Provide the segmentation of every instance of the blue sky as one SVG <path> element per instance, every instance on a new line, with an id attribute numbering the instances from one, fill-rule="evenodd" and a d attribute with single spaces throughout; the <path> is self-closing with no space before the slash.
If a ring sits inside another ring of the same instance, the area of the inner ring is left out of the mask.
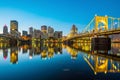
<path id="1" fill-rule="evenodd" d="M 119 11 L 120 0 L 0 0 L 0 33 L 2 33 L 2 29 L 5 24 L 9 27 L 7 28 L 10 29 L 10 20 L 17 20 L 19 23 L 19 31 L 26 30 L 28 31 L 28 28 L 32 26 L 33 27 L 39 30 L 41 25 L 45 25 L 53 27 L 56 30 L 62 30 L 64 35 L 67 35 L 71 28 L 72 24 L 75 24 L 78 28 L 79 31 L 82 31 L 85 27 L 90 21 L 94 16 L 96 14 L 102 16 L 106 15 L 116 17 L 120 17 L 120 9 Z"/>

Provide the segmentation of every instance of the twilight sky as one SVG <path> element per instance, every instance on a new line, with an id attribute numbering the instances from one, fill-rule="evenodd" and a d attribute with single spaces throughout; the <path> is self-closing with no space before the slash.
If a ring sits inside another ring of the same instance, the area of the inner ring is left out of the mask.
<path id="1" fill-rule="evenodd" d="M 82 31 L 85 27 L 91 20 L 94 16 L 96 14 L 102 16 L 106 15 L 116 17 L 120 17 L 120 0 L 0 0 L 0 33 L 4 32 L 3 31 L 3 27 L 5 24 L 9 27 L 7 28 L 10 29 L 10 20 L 17 20 L 19 23 L 19 31 L 26 30 L 28 31 L 28 28 L 32 26 L 32 27 L 39 30 L 41 25 L 45 25 L 53 27 L 56 31 L 58 30 L 62 30 L 64 35 L 67 35 L 71 28 L 72 24 L 75 24 L 78 28 L 79 31 Z"/>

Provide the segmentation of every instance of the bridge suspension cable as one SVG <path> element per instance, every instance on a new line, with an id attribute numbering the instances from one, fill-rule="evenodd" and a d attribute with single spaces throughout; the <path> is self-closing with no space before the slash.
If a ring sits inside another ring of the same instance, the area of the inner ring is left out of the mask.
<path id="1" fill-rule="evenodd" d="M 109 16 L 95 16 L 89 23 L 82 32 L 82 33 L 89 32 L 92 30 L 94 30 L 98 31 L 98 29 L 100 26 L 99 32 L 101 32 L 102 31 L 101 27 L 102 27 L 104 27 L 104 29 L 103 30 L 109 30 L 120 29 L 120 18 L 113 17 Z M 100 27 L 101 24 L 104 24 L 102 26 Z"/>
<path id="2" fill-rule="evenodd" d="M 94 22 L 95 18 L 95 16 L 85 28 L 83 31 L 83 33 L 89 30 L 91 24 Z"/>

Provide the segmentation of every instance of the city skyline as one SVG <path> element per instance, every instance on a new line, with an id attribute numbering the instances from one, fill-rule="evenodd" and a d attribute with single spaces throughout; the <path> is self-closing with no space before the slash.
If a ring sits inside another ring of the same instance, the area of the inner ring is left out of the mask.
<path id="1" fill-rule="evenodd" d="M 78 79 L 79 80 L 120 80 L 120 22 L 120 9 L 119 11 L 120 0 L 0 0 L 0 67 L 1 65 L 0 72 L 0 80 L 25 80 L 23 79 L 30 80 L 74 80 Z"/>
<path id="2" fill-rule="evenodd" d="M 96 0 L 89 1 L 75 0 L 68 1 L 58 0 L 50 0 L 52 1 L 44 0 L 36 0 L 38 1 L 30 0 L 25 0 L 24 2 L 20 0 L 12 1 L 14 2 L 7 0 L 1 0 L 0 7 L 0 12 L 1 10 L 0 17 L 0 25 L 2 29 L 0 29 L 0 33 L 2 33 L 3 26 L 6 24 L 8 27 L 8 32 L 10 29 L 10 20 L 17 20 L 19 24 L 18 25 L 19 28 L 18 28 L 21 33 L 23 29 L 28 31 L 29 27 L 31 27 L 32 25 L 33 28 L 40 29 L 41 26 L 44 25 L 50 26 L 54 28 L 54 29 L 58 31 L 59 30 L 63 31 L 63 35 L 67 35 L 71 28 L 74 23 L 78 28 L 78 30 L 79 32 L 83 30 L 84 28 L 94 16 L 95 14 L 103 16 L 107 15 L 110 16 L 119 17 L 120 11 L 118 10 L 120 1 L 110 0 L 109 1 L 105 0 L 100 0 L 102 1 Z"/>

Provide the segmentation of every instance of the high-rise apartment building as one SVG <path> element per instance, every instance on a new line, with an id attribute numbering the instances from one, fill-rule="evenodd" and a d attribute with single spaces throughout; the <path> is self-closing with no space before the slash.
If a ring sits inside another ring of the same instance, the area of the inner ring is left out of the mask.
<path id="1" fill-rule="evenodd" d="M 13 34 L 17 31 L 18 33 L 18 22 L 15 20 L 11 20 L 10 23 L 10 33 Z"/>
<path id="2" fill-rule="evenodd" d="M 33 36 L 33 27 L 31 27 L 30 26 L 29 31 L 30 36 Z"/>
<path id="3" fill-rule="evenodd" d="M 3 34 L 8 34 L 8 27 L 5 25 L 4 24 L 3 30 Z"/>
<path id="4" fill-rule="evenodd" d="M 41 30 L 43 33 L 47 33 L 47 27 L 48 26 L 44 25 L 42 27 L 41 25 Z"/>
<path id="5" fill-rule="evenodd" d="M 48 36 L 49 38 L 53 38 L 54 36 L 54 29 L 53 28 L 49 26 L 48 29 Z"/>

